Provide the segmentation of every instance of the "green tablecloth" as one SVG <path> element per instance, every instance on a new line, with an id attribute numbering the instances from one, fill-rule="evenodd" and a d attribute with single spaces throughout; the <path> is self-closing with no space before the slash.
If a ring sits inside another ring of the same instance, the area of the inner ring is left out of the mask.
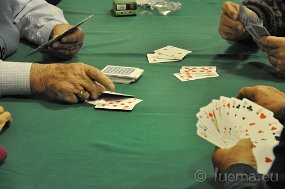
<path id="1" fill-rule="evenodd" d="M 96 110 L 88 104 L 68 105 L 59 104 L 40 98 L 24 97 L 4 98 L 0 99 L 0 104 L 13 114 L 13 123 L 0 137 L 0 144 L 8 149 L 9 157 L 0 168 L 0 189 L 95 189 L 157 189 L 222 188 L 215 183 L 211 157 L 214 146 L 196 136 L 196 114 L 201 106 L 208 104 L 213 99 L 222 95 L 231 97 L 236 95 L 241 87 L 261 84 L 274 86 L 284 91 L 283 80 L 278 79 L 268 73 L 269 63 L 265 54 L 248 47 L 229 43 L 220 38 L 218 31 L 218 24 L 221 11 L 222 0 L 183 0 L 183 9 L 170 16 L 162 16 L 154 12 L 151 16 L 121 17 L 111 17 L 110 12 L 112 0 L 63 0 L 58 6 L 64 10 L 67 19 L 73 24 L 94 12 L 96 16 L 81 26 L 85 32 L 85 42 L 81 52 L 69 62 L 81 61 L 102 69 L 106 65 L 134 66 L 145 70 L 141 79 L 136 83 L 129 85 L 117 84 L 117 91 L 134 95 L 144 101 L 136 106 L 133 111 L 127 112 Z M 148 64 L 146 54 L 169 44 L 194 51 L 181 62 L 172 63 Z M 173 76 L 183 65 L 200 66 L 210 65 L 215 66 L 220 77 L 186 82 L 182 82 Z M 23 58 L 34 46 L 22 41 L 17 52 L 8 59 L 13 61 L 52 62 L 56 61 L 40 54 Z M 204 182 L 198 182 L 195 178 L 195 173 L 200 170 L 205 171 L 207 178 Z"/>

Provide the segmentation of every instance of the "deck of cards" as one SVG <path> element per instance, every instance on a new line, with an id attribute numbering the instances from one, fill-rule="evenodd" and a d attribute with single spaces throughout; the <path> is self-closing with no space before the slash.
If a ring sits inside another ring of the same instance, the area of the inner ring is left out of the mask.
<path id="1" fill-rule="evenodd" d="M 91 101 L 87 101 L 87 103 L 94 105 L 94 108 L 97 109 L 119 110 L 129 111 L 133 110 L 135 106 L 139 103 L 143 101 L 143 100 L 135 98 L 133 97 L 135 96 L 131 95 L 119 93 L 107 91 L 106 91 L 102 93 L 102 94 L 97 100 Z"/>
<path id="2" fill-rule="evenodd" d="M 198 120 L 197 125 L 197 135 L 218 147 L 223 148 L 229 148 L 235 145 L 240 140 L 246 138 L 250 138 L 254 145 L 253 150 L 257 163 L 257 171 L 261 174 L 266 174 L 270 168 L 274 159 L 273 149 L 278 143 L 277 139 L 280 135 L 283 127 L 278 120 L 273 117 L 273 112 L 266 109 L 247 99 L 240 100 L 235 98 L 230 98 L 221 96 L 219 100 L 212 100 L 212 102 L 206 106 L 201 108 L 197 115 Z"/>
<path id="3" fill-rule="evenodd" d="M 207 78 L 212 77 L 217 77 L 219 76 L 216 71 L 216 66 L 182 66 L 181 70 L 180 68 L 180 73 L 174 73 L 174 76 L 178 78 L 179 80 L 184 81 L 189 81 L 194 80 Z"/>
<path id="4" fill-rule="evenodd" d="M 168 45 L 169 46 L 164 47 L 160 49 L 158 49 L 154 51 L 154 54 L 147 54 L 147 58 L 149 63 L 158 63 L 171 62 L 175 62 L 180 61 L 186 56 L 191 53 L 193 52 L 191 51 L 180 48 Z"/>
<path id="5" fill-rule="evenodd" d="M 264 26 L 262 20 L 249 13 L 249 12 L 245 6 L 239 6 L 239 12 L 238 17 L 239 21 L 243 24 L 246 30 L 252 37 L 256 42 L 260 37 L 266 36 L 270 36 L 270 34 Z"/>
<path id="6" fill-rule="evenodd" d="M 144 71 L 143 69 L 133 67 L 129 67 L 117 66 L 107 65 L 102 71 L 105 75 L 109 77 L 113 82 L 118 83 L 129 84 L 136 81 L 137 80 L 141 77 Z"/>

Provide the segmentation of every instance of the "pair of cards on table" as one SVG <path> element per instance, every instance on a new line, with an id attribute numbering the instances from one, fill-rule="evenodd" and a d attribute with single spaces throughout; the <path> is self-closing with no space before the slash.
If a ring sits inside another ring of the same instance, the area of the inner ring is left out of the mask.
<path id="1" fill-rule="evenodd" d="M 175 62 L 180 61 L 187 55 L 193 52 L 188 50 L 187 50 L 169 45 L 168 46 L 158 49 L 154 51 L 156 53 L 152 54 L 147 54 L 148 62 L 151 63 L 156 63 L 171 62 Z"/>
<path id="2" fill-rule="evenodd" d="M 273 149 L 278 143 L 277 139 L 280 135 L 283 127 L 278 120 L 273 117 L 273 112 L 266 109 L 247 99 L 240 100 L 235 98 L 230 98 L 221 96 L 219 100 L 214 100 L 206 106 L 201 108 L 197 115 L 198 120 L 197 125 L 197 135 L 218 147 L 223 148 L 229 148 L 235 145 L 240 140 L 246 138 L 250 138 L 254 145 L 253 152 L 257 161 L 257 171 L 262 174 L 268 173 L 274 159 Z"/>
<path id="3" fill-rule="evenodd" d="M 247 11 L 245 6 L 240 6 L 239 8 L 239 12 L 238 17 L 239 21 L 244 25 L 246 30 L 252 37 L 256 42 L 260 37 L 266 36 L 270 36 L 270 34 L 264 26 L 263 28 L 263 22 L 257 17 L 255 17 L 252 15 Z"/>
<path id="4" fill-rule="evenodd" d="M 102 71 L 105 75 L 109 77 L 113 82 L 118 83 L 129 84 L 133 82 L 134 82 L 141 77 L 144 71 L 143 69 L 132 67 L 127 67 L 119 66 L 107 65 Z"/>
<path id="5" fill-rule="evenodd" d="M 139 103 L 143 101 L 143 100 L 135 98 L 134 97 L 133 95 L 119 93 L 108 91 L 106 91 L 101 94 L 101 95 L 97 100 L 91 101 L 87 101 L 87 103 L 94 105 L 95 108 L 98 109 L 121 110 L 130 111 Z"/>
<path id="6" fill-rule="evenodd" d="M 194 80 L 207 78 L 212 77 L 217 77 L 219 76 L 216 71 L 216 66 L 182 66 L 181 70 L 180 68 L 180 73 L 174 73 L 174 76 L 178 78 L 181 81 L 189 81 Z"/>

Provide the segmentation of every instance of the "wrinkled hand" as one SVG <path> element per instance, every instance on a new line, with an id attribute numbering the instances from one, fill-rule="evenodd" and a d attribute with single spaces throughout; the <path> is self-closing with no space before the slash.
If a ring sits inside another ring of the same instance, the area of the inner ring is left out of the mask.
<path id="1" fill-rule="evenodd" d="M 219 26 L 219 32 L 222 38 L 226 39 L 227 40 L 236 41 L 244 39 L 248 37 L 249 35 L 246 31 L 243 25 L 238 19 L 239 9 L 240 5 L 232 2 L 227 2 L 223 3 L 222 8 L 223 11 L 221 15 Z M 247 8 L 246 7 L 246 11 L 253 16 L 257 16 L 254 12 Z"/>
<path id="2" fill-rule="evenodd" d="M 75 31 L 62 38 L 61 40 L 55 42 L 48 47 L 47 52 L 51 55 L 56 57 L 60 59 L 69 59 L 73 57 L 74 55 L 78 53 L 83 44 L 84 39 L 84 35 L 83 31 L 79 28 L 78 27 Z M 50 39 L 52 39 L 58 36 L 66 31 L 71 28 L 72 28 L 72 26 L 68 24 L 57 24 L 53 29 L 50 35 Z"/>
<path id="3" fill-rule="evenodd" d="M 245 87 L 240 90 L 238 96 L 238 98 L 243 99 L 241 98 L 246 98 L 262 106 L 267 109 L 271 110 L 276 118 L 279 119 L 281 118 L 282 109 L 284 104 L 285 104 L 285 93 L 284 93 L 277 89 L 273 87 L 267 86 L 256 86 L 252 87 Z"/>
<path id="4" fill-rule="evenodd" d="M 275 69 L 277 76 L 284 78 L 285 78 L 285 39 L 284 37 L 268 36 L 264 36 L 266 37 L 261 37 L 258 41 L 259 45 L 260 43 L 261 50 L 267 53 L 268 55 L 268 59 Z"/>
<path id="5" fill-rule="evenodd" d="M 5 112 L 4 108 L 0 106 L 0 131 L 2 130 L 4 126 L 12 120 L 12 117 L 10 113 L 9 112 Z"/>
<path id="6" fill-rule="evenodd" d="M 30 76 L 31 90 L 33 94 L 43 94 L 52 99 L 56 99 L 68 103 L 78 103 L 79 101 L 78 96 L 82 90 L 86 91 L 84 94 L 84 99 L 95 99 L 98 97 L 99 93 L 103 92 L 106 88 L 112 91 L 115 89 L 113 82 L 98 69 L 89 65 L 81 63 L 73 63 L 71 64 L 32 64 Z"/>
<path id="7" fill-rule="evenodd" d="M 212 160 L 215 167 L 219 169 L 220 172 L 224 172 L 230 166 L 238 163 L 242 163 L 247 164 L 251 166 L 256 169 L 257 169 L 257 165 L 256 160 L 252 151 L 253 145 L 250 139 L 244 139 L 239 141 L 236 145 L 229 149 L 219 149 L 221 148 L 216 149 L 214 153 L 213 152 Z"/>

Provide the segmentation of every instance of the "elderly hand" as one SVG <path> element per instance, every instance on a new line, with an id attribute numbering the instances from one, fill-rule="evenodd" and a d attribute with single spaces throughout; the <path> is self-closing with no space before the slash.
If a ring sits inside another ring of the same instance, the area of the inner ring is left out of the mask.
<path id="1" fill-rule="evenodd" d="M 246 98 L 272 111 L 277 119 L 281 118 L 282 109 L 284 104 L 285 104 L 285 93 L 284 93 L 277 89 L 273 87 L 267 86 L 255 86 L 253 87 L 245 87 L 240 90 L 238 96 L 238 98 L 243 99 L 241 98 Z"/>
<path id="2" fill-rule="evenodd" d="M 4 126 L 12 120 L 12 117 L 10 113 L 9 112 L 5 112 L 4 108 L 0 106 L 0 132 L 4 127 Z"/>
<path id="3" fill-rule="evenodd" d="M 104 91 L 106 87 L 107 88 L 112 91 L 115 89 L 113 82 L 98 69 L 89 65 L 81 63 L 74 63 L 70 64 L 32 64 L 30 76 L 31 90 L 33 94 L 43 94 L 52 99 L 56 99 L 68 103 L 77 103 L 81 100 L 96 99 L 100 93 Z M 78 98 L 80 94 L 81 98 Z M 83 97 L 85 99 L 80 99 Z"/>
<path id="4" fill-rule="evenodd" d="M 53 43 L 48 47 L 47 52 L 53 56 L 54 56 L 60 59 L 69 59 L 73 57 L 74 55 L 78 53 L 83 44 L 84 39 L 84 35 L 83 31 L 79 28 L 78 27 L 75 31 L 62 38 L 60 41 L 57 41 Z M 57 24 L 53 29 L 50 36 L 51 39 L 55 38 L 69 29 L 73 27 L 72 26 L 68 24 Z"/>
<path id="5" fill-rule="evenodd" d="M 219 32 L 222 38 L 226 39 L 227 40 L 236 41 L 244 39 L 248 37 L 249 35 L 245 30 L 244 26 L 243 25 L 238 19 L 239 9 L 240 5 L 232 2 L 227 2 L 223 3 L 222 8 L 223 11 L 221 15 L 219 26 Z M 257 17 L 257 16 L 254 12 L 247 8 L 246 7 L 246 11 L 251 15 L 255 17 Z"/>
<path id="6" fill-rule="evenodd" d="M 260 43 L 261 50 L 267 53 L 268 55 L 268 59 L 275 69 L 277 76 L 284 78 L 285 78 L 285 39 L 284 37 L 268 36 L 264 36 L 266 37 L 261 37 L 258 41 L 259 45 Z"/>
<path id="7" fill-rule="evenodd" d="M 244 139 L 239 141 L 236 145 L 229 149 L 219 149 L 221 148 L 216 149 L 214 153 L 213 152 L 212 160 L 215 167 L 219 169 L 220 172 L 224 172 L 230 166 L 238 163 L 242 163 L 247 164 L 251 166 L 256 169 L 257 169 L 257 165 L 256 160 L 252 151 L 253 145 L 250 139 Z"/>

